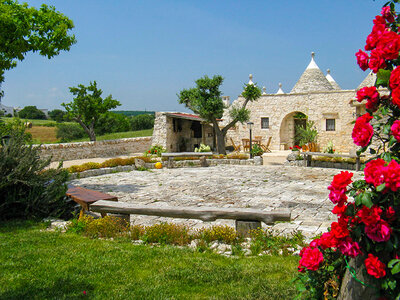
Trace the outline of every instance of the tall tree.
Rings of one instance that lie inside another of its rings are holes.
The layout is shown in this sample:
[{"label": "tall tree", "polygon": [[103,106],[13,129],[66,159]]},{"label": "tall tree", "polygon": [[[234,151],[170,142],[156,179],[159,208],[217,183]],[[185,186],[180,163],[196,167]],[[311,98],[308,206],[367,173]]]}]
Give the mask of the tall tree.
[{"label": "tall tree", "polygon": [[4,72],[17,66],[17,61],[22,61],[28,52],[39,52],[40,55],[48,57],[49,59],[58,54],[64,50],[69,51],[71,46],[76,42],[74,35],[68,33],[74,26],[72,21],[61,13],[56,11],[54,7],[43,4],[39,10],[33,7],[29,7],[26,3],[20,4],[14,0],[0,0],[0,85],[4,80]]},{"label": "tall tree", "polygon": [[95,127],[99,118],[110,110],[122,104],[118,100],[112,99],[112,95],[110,95],[104,99],[101,97],[102,93],[102,90],[98,89],[96,81],[92,81],[88,87],[81,84],[76,87],[69,87],[70,91],[75,97],[72,102],[60,104],[67,110],[67,117],[79,123],[88,135],[91,141],[96,141]]},{"label": "tall tree", "polygon": [[218,119],[222,118],[224,110],[224,104],[222,100],[220,88],[223,82],[223,77],[219,75],[216,75],[211,78],[205,76],[195,81],[197,87],[182,90],[179,94],[179,103],[183,104],[204,119],[213,124],[215,131],[217,142],[217,152],[220,154],[226,154],[225,145],[225,137],[229,128],[233,127],[238,122],[242,123],[248,121],[251,113],[246,108],[248,102],[257,100],[261,95],[261,90],[254,84],[245,84],[242,95],[245,99],[240,107],[235,106],[231,108],[230,113],[231,120],[224,128],[219,128]]}]

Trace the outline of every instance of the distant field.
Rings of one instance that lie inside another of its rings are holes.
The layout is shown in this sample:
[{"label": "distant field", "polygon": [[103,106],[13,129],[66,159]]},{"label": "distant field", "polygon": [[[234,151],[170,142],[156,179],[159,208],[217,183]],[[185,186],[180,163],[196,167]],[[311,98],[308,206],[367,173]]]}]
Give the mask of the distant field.
[{"label": "distant field", "polygon": [[56,143],[58,140],[56,136],[56,127],[35,126],[31,127],[33,128],[28,128],[26,131],[32,134],[32,137],[36,143]]}]

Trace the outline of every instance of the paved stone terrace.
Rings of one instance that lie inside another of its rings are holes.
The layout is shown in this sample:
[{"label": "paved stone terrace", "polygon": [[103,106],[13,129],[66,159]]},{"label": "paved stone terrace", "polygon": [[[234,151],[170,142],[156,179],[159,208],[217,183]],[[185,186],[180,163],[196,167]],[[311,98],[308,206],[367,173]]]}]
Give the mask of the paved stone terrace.
[{"label": "paved stone terrace", "polygon": [[[125,172],[73,180],[72,184],[108,193],[119,197],[119,201],[140,204],[160,206],[206,206],[255,208],[269,211],[278,208],[286,208],[291,210],[292,216],[292,222],[285,222],[274,224],[273,229],[280,233],[286,234],[297,230],[302,231],[308,238],[325,231],[336,218],[331,212],[333,205],[329,199],[327,187],[332,180],[333,176],[341,171],[336,169],[309,168],[285,166],[259,166],[221,165],[207,168],[183,168]],[[131,223],[148,225],[163,221],[187,224],[193,228],[198,228],[218,224],[226,224],[234,227],[234,220],[218,220],[214,222],[204,222],[200,220],[172,219],[159,217],[131,215]],[[361,174],[354,172],[356,178],[360,178]]]}]

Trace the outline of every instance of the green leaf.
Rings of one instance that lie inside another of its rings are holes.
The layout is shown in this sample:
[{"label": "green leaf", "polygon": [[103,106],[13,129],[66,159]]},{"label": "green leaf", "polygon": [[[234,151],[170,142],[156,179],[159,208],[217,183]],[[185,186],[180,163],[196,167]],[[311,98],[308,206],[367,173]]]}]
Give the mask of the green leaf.
[{"label": "green leaf", "polygon": [[400,259],[393,259],[391,260],[390,260],[388,264],[388,268],[393,268],[393,266],[399,262],[400,262]]},{"label": "green leaf", "polygon": [[386,184],[384,183],[382,184],[377,187],[376,188],[377,191],[379,192],[383,191],[386,187]]},{"label": "green leaf", "polygon": [[391,155],[389,152],[386,152],[382,154],[381,157],[381,158],[387,162],[390,162],[392,160]]},{"label": "green leaf", "polygon": [[390,280],[389,282],[388,280],[388,285],[391,290],[394,290],[396,287],[396,281],[394,280]]},{"label": "green leaf", "polygon": [[366,193],[363,193],[361,201],[362,201],[362,205],[363,204],[369,208],[370,208],[374,205],[373,204],[371,197],[371,194],[368,192],[364,192]]},{"label": "green leaf", "polygon": [[390,70],[380,69],[377,74],[376,86],[388,87],[391,71]]},{"label": "green leaf", "polygon": [[389,147],[390,147],[397,142],[396,138],[393,136],[391,136],[390,139],[389,143]]},{"label": "green leaf", "polygon": [[391,272],[393,275],[399,273],[400,271],[400,264],[399,263],[395,264],[396,265],[392,268]]}]

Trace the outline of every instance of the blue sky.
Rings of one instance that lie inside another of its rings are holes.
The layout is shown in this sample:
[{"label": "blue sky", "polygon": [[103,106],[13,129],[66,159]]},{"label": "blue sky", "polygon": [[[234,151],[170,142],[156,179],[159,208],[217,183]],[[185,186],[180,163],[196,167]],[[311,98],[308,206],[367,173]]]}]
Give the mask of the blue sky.
[{"label": "blue sky", "polygon": [[90,81],[96,80],[105,97],[110,94],[122,104],[118,110],[186,111],[183,106],[178,104],[176,95],[180,90],[194,86],[194,81],[202,76],[218,74],[225,78],[222,88],[223,94],[231,97],[231,101],[238,97],[251,72],[260,87],[266,86],[268,93],[275,93],[278,88],[278,82],[282,82],[284,91],[289,92],[310,61],[310,52],[316,51],[316,62],[324,73],[329,67],[333,77],[343,89],[355,89],[367,74],[358,68],[354,54],[364,46],[366,37],[372,29],[372,19],[379,13],[384,1],[362,0],[318,0],[243,1],[207,0],[197,1],[183,0],[179,1],[125,0],[32,0],[27,3],[37,8],[43,3],[53,6],[74,21],[77,42],[69,52],[64,52],[50,60],[35,54],[29,54],[16,68],[5,73],[3,105],[23,107],[29,105],[50,109],[61,108],[60,103],[73,100],[68,88],[80,84],[88,85]]}]

